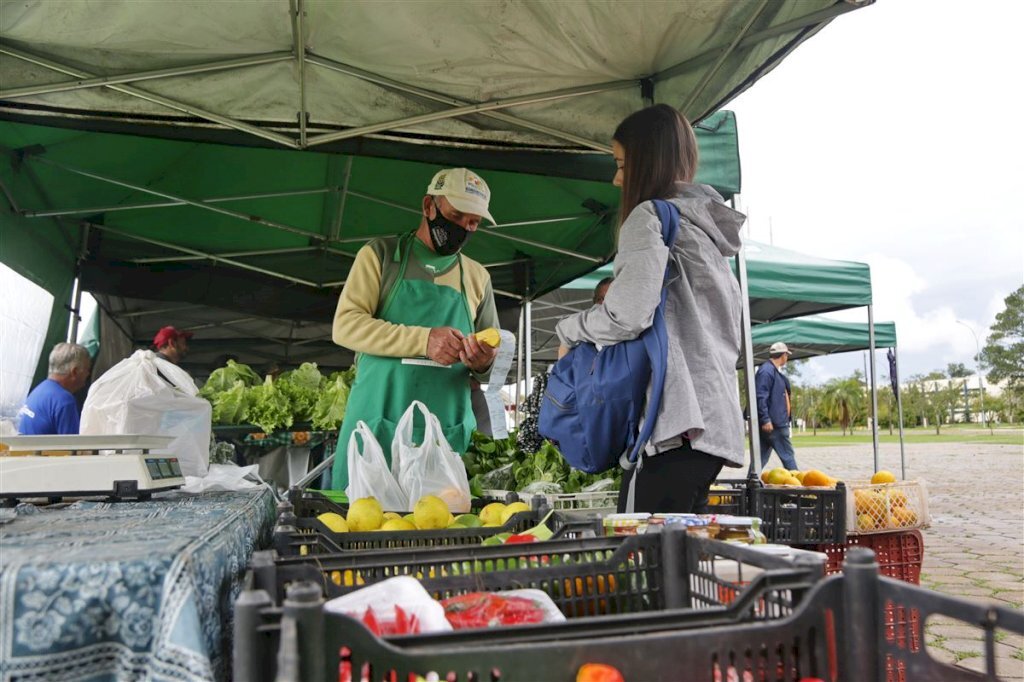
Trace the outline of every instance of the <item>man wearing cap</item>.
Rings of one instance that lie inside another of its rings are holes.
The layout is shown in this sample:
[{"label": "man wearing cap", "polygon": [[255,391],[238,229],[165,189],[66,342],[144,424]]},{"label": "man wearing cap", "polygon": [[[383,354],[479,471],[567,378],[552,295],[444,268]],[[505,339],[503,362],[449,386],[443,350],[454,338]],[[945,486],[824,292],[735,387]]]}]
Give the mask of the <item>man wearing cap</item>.
[{"label": "man wearing cap", "polygon": [[24,435],[75,435],[79,434],[80,418],[78,404],[73,394],[82,389],[87,382],[91,368],[91,359],[86,348],[78,344],[68,343],[59,343],[50,351],[47,378],[31,391],[19,413],[18,432]]},{"label": "man wearing cap", "polygon": [[176,365],[180,363],[188,353],[188,340],[193,336],[193,332],[187,331],[180,331],[172,326],[165,326],[158,331],[153,340],[153,345],[162,358]]},{"label": "man wearing cap", "polygon": [[[470,170],[459,168],[439,171],[428,185],[420,207],[421,217],[417,229],[398,237],[371,240],[358,253],[341,294],[333,325],[333,342],[357,352],[357,373],[340,430],[331,487],[342,491],[348,485],[347,456],[349,438],[358,421],[365,421],[378,439],[389,462],[396,424],[414,399],[423,402],[439,420],[448,442],[456,452],[465,452],[475,425],[470,396],[470,378],[486,383],[496,350],[478,342],[473,333],[499,324],[489,273],[481,264],[459,253],[484,218],[495,224],[488,210],[490,191],[483,179]],[[423,425],[415,424],[413,441],[422,441]]]},{"label": "man wearing cap", "polygon": [[791,440],[790,426],[791,416],[791,387],[788,378],[781,373],[781,369],[787,362],[790,354],[787,345],[781,342],[775,342],[769,349],[770,359],[759,367],[755,376],[757,410],[760,427],[761,466],[764,470],[773,449],[776,451],[785,468],[789,470],[797,470],[798,466],[795,459],[795,453]]}]

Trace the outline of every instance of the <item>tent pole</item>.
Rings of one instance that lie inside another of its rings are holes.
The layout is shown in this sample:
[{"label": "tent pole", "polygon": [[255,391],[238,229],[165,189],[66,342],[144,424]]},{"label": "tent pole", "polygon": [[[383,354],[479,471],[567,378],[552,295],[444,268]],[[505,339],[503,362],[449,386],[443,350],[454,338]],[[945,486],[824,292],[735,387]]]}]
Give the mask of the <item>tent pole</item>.
[{"label": "tent pole", "polygon": [[736,255],[737,263],[737,276],[740,284],[742,304],[742,342],[744,363],[743,363],[746,387],[749,419],[747,420],[750,457],[749,473],[753,476],[760,468],[760,444],[754,371],[754,360],[753,353],[748,278],[744,246]]},{"label": "tent pole", "polygon": [[307,97],[305,51],[305,36],[304,17],[305,13],[304,0],[293,0],[290,4],[293,15],[292,28],[293,32],[294,54],[297,64],[299,91],[299,110],[298,114],[299,132],[299,148],[305,148],[307,139]]},{"label": "tent pole", "polygon": [[523,378],[523,346],[522,341],[524,334],[525,319],[524,318],[524,306],[521,306],[518,327],[516,359],[516,383],[515,398],[514,421],[514,426],[518,428],[520,421],[520,409],[521,389]]},{"label": "tent pole", "polygon": [[[318,66],[395,90],[417,96],[451,106],[459,106],[472,103],[467,100],[459,99],[390,79],[361,69],[310,53],[306,59],[307,63],[314,64]],[[568,141],[601,152],[610,153],[611,149],[607,145],[564,131],[530,121],[503,112],[489,111],[481,115],[505,122],[525,129],[543,133],[557,139]]]},{"label": "tent pole", "polygon": [[[145,203],[66,209],[30,211],[20,211],[21,215],[28,218],[53,217],[70,215],[107,213],[119,211],[169,207],[187,205],[185,201],[163,201]],[[197,199],[205,203],[217,203],[269,198],[289,197],[322,194],[335,191],[333,187],[305,190],[300,190],[277,192],[271,192]]]},{"label": "tent pole", "polygon": [[[127,85],[104,84],[103,86],[124,94],[141,99],[187,114],[195,116],[278,143],[289,148],[296,148],[296,141],[284,135],[168,98]],[[98,77],[93,74],[55,62],[55,61],[13,48],[8,45],[1,45],[0,52],[79,79],[93,79]],[[288,52],[288,60],[294,56]]]},{"label": "tent pole", "polygon": [[350,155],[346,160],[343,183],[340,193],[338,208],[332,220],[329,238],[332,242],[340,237],[342,220],[347,201],[354,157]]},{"label": "tent pole", "polygon": [[904,422],[902,402],[902,391],[899,380],[899,373],[898,348],[894,347],[895,363],[896,367],[895,374],[895,381],[898,412],[898,419],[900,447],[901,475],[901,480],[906,480],[906,474],[904,436]]},{"label": "tent pole", "polygon": [[632,79],[613,81],[525,95],[503,99],[496,99],[478,103],[474,103],[410,117],[357,127],[342,131],[323,134],[308,139],[308,147],[335,141],[354,138],[375,133],[473,114],[519,106],[549,102],[624,89],[637,88],[637,81]]},{"label": "tent pole", "polygon": [[525,393],[527,396],[531,395],[532,367],[532,302],[528,297],[524,302],[524,310],[525,314],[524,325],[525,367]]},{"label": "tent pole", "polygon": [[[308,247],[295,247],[276,249],[272,249],[241,251],[222,253],[217,253],[216,255],[229,258],[268,255],[277,255],[315,251],[319,251],[318,247]],[[174,256],[172,257],[153,257],[129,259],[128,262],[140,264],[153,263],[182,262],[207,259],[205,256]]]},{"label": "tent pole", "polygon": [[280,223],[257,216],[214,206],[204,202],[192,200],[114,178],[108,177],[60,163],[39,155],[27,156],[34,162],[54,167],[73,174],[89,178],[113,185],[122,187],[182,203],[208,211],[232,217],[250,224],[257,224],[317,240],[323,241],[327,238],[322,234]]},{"label": "tent pole", "polygon": [[263,274],[295,283],[319,289],[319,284],[241,262],[182,246],[144,237],[107,226],[90,223],[85,223],[102,231],[117,235],[128,239],[151,244],[172,250],[199,256],[215,261],[221,262],[225,264]]},{"label": "tent pole", "polygon": [[875,342],[874,320],[873,311],[873,305],[867,305],[868,315],[869,341],[870,375],[870,385],[872,404],[872,436],[874,460],[874,470],[879,471],[879,445],[878,422],[877,416],[878,410],[876,375]]},{"label": "tent pole", "polygon": [[[117,84],[180,76],[268,64],[291,60],[293,56],[291,52],[275,52],[266,54],[207,63],[156,70],[67,81],[52,84],[0,90],[0,99],[11,100],[19,98],[108,86]],[[37,64],[36,58],[26,53],[12,51],[6,46],[0,46],[0,52]],[[47,64],[40,64],[45,67],[50,68]]]},{"label": "tent pole", "polygon": [[80,316],[82,291],[80,278],[81,276],[81,265],[87,255],[87,251],[89,230],[89,224],[86,223],[81,226],[81,233],[80,250],[79,255],[76,261],[76,273],[74,283],[74,289],[72,307],[70,311],[71,317],[71,322],[68,343],[76,343]]},{"label": "tent pole", "polygon": [[531,246],[536,248],[561,254],[594,263],[601,263],[603,259],[586,255],[566,249],[519,237],[514,237],[510,235],[498,233],[490,230],[479,230],[477,234]]}]

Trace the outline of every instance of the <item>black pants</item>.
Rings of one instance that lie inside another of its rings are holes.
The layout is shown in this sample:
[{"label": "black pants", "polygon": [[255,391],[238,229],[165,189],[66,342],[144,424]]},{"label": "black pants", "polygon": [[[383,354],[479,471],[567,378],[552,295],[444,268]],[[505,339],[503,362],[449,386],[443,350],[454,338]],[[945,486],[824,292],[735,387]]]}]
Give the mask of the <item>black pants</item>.
[{"label": "black pants", "polygon": [[[706,513],[710,485],[715,481],[724,465],[723,459],[692,448],[688,440],[682,446],[650,457],[645,456],[642,469],[638,473],[635,492],[634,512],[665,513]],[[618,512],[624,512],[630,483],[637,470],[633,469],[624,473],[618,501]]]}]

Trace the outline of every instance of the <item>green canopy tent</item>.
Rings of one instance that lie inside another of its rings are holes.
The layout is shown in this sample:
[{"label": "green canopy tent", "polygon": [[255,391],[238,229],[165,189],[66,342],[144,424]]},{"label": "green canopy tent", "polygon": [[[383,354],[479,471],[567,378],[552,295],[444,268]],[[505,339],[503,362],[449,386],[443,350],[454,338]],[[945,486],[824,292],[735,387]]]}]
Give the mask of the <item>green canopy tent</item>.
[{"label": "green canopy tent", "polygon": [[[18,269],[23,249],[37,251],[26,233],[64,235],[65,266],[55,273],[60,279],[72,276],[76,254],[82,289],[95,295],[106,313],[136,345],[146,345],[159,327],[169,324],[198,332],[188,369],[202,376],[229,351],[247,363],[319,361],[329,367],[348,367],[352,355],[330,342],[330,327],[339,292],[357,250],[370,238],[410,230],[417,222],[419,198],[436,167],[425,163],[307,151],[245,147],[83,131],[0,121],[0,147],[14,163],[0,167],[0,182],[7,192],[9,219],[2,222],[3,259]],[[614,248],[609,228],[619,193],[609,182],[497,171],[485,174],[494,194],[492,212],[502,225],[483,229],[467,244],[466,253],[488,266],[505,318],[513,317],[520,302],[604,261]],[[735,116],[730,112],[717,112],[695,127],[704,163],[699,178],[729,196],[738,191],[740,178]]]},{"label": "green canopy tent", "polygon": [[[791,359],[801,359],[837,353],[866,350],[873,355],[876,348],[890,348],[892,353],[890,370],[894,387],[898,387],[898,354],[895,324],[891,322],[876,323],[872,324],[845,322],[819,317],[808,317],[797,319],[788,319],[754,326],[751,331],[754,358],[757,363],[767,361],[770,344],[781,341],[787,344]],[[901,393],[896,389],[901,460],[901,478],[905,478],[904,430]],[[872,356],[871,387],[873,414],[877,415],[877,386],[875,380],[874,362]],[[872,425],[876,449],[875,467],[878,468],[877,453],[877,419]]]},{"label": "green canopy tent", "polygon": [[[870,346],[869,330],[867,324],[840,321],[817,317],[808,317],[797,319],[788,319],[752,327],[754,360],[758,363],[768,360],[768,348],[776,342],[785,342],[791,351],[790,359],[797,360],[838,353],[868,350]],[[875,347],[895,348],[897,344],[895,324],[891,322],[875,324]]]},{"label": "green canopy tent", "polygon": [[[755,329],[764,323],[868,305],[872,296],[869,266],[861,263],[820,258],[746,239],[744,245],[748,277],[750,319]],[[533,319],[533,329],[538,339],[538,359],[550,361],[558,343],[553,331],[557,320],[572,312],[583,310],[590,306],[593,289],[602,279],[612,275],[612,265],[608,264],[570,282],[557,291],[541,297],[533,305],[536,315]]]}]

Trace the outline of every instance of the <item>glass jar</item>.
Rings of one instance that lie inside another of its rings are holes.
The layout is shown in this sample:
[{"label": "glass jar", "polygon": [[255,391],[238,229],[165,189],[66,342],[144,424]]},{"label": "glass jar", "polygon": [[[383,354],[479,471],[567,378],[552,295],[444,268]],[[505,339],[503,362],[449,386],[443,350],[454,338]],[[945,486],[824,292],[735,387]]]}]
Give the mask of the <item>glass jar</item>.
[{"label": "glass jar", "polygon": [[718,516],[717,521],[719,527],[717,537],[721,541],[727,541],[740,542],[746,544],[754,544],[758,540],[754,525],[755,519],[751,517],[727,516]]}]

